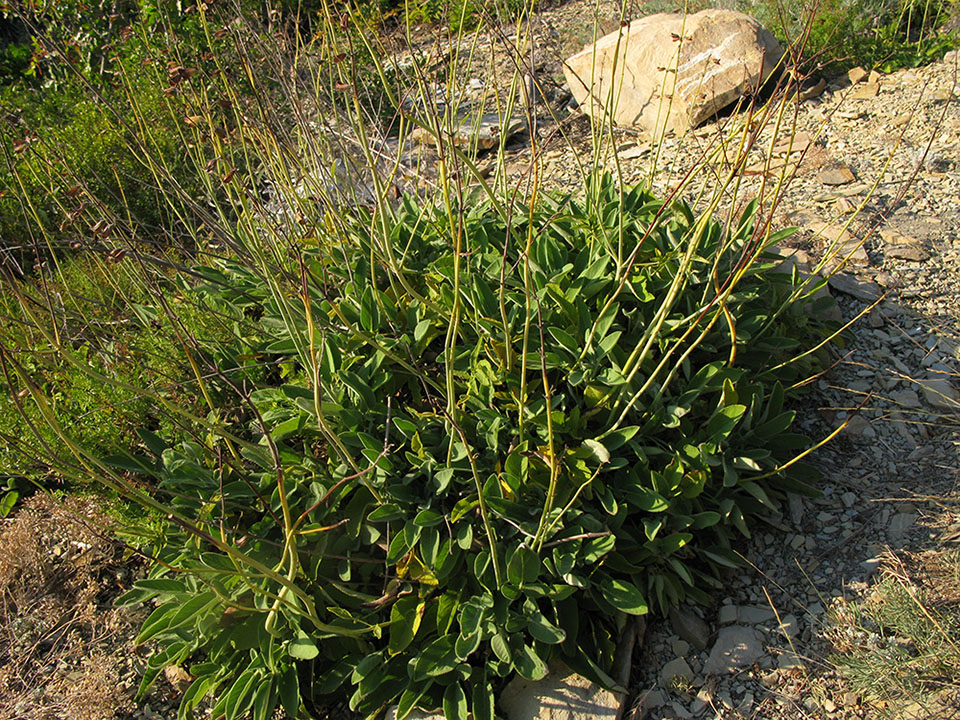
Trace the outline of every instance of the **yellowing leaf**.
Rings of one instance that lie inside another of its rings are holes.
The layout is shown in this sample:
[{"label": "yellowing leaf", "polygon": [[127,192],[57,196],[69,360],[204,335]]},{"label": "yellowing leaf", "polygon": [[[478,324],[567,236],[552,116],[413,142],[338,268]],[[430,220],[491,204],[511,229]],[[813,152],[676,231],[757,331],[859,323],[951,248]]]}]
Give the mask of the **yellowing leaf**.
[{"label": "yellowing leaf", "polygon": [[436,586],[438,583],[437,579],[433,572],[423,564],[412,550],[404,556],[397,564],[397,576],[402,579],[407,579],[427,585]]}]

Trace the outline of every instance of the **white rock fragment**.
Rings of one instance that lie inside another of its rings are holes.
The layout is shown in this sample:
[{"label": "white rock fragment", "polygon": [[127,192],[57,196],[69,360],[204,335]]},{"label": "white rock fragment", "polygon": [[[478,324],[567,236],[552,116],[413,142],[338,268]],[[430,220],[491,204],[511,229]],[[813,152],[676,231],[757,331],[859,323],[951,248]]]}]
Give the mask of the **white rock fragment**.
[{"label": "white rock fragment", "polygon": [[851,296],[864,302],[873,302],[881,297],[883,293],[882,288],[876,283],[869,281],[862,281],[850,274],[845,272],[836,272],[830,275],[828,282],[831,288],[837,291]]},{"label": "white rock fragment", "polygon": [[759,632],[751,627],[736,625],[723,628],[719,631],[717,639],[704,666],[704,673],[708,675],[728,674],[752,665],[764,654],[762,638]]},{"label": "white rock fragment", "polygon": [[677,635],[700,650],[706,649],[710,635],[710,629],[706,622],[688,608],[671,608],[669,615],[672,628]]},{"label": "white rock fragment", "polygon": [[721,625],[727,625],[735,623],[738,618],[738,608],[733,605],[722,605],[718,613],[717,622]]},{"label": "white rock fragment", "polygon": [[615,720],[619,711],[623,696],[600,687],[559,663],[553,663],[545,679],[534,682],[518,677],[510,681],[499,698],[499,705],[508,720]]},{"label": "white rock fragment", "polygon": [[740,606],[738,609],[738,619],[740,623],[755,625],[771,621],[775,618],[775,614],[772,609],[768,607],[752,606]]},{"label": "white rock fragment", "polygon": [[890,540],[895,543],[902,542],[910,528],[914,525],[917,517],[915,513],[909,512],[901,512],[892,516],[887,527],[887,534]]},{"label": "white rock fragment", "polygon": [[665,664],[661,669],[660,678],[660,682],[661,686],[668,689],[674,687],[678,682],[687,683],[692,682],[695,676],[694,672],[684,658],[678,657]]},{"label": "white rock fragment", "polygon": [[928,404],[937,409],[955,411],[960,410],[960,394],[949,378],[953,373],[944,365],[938,363],[931,366],[927,377],[919,381],[925,399]]}]

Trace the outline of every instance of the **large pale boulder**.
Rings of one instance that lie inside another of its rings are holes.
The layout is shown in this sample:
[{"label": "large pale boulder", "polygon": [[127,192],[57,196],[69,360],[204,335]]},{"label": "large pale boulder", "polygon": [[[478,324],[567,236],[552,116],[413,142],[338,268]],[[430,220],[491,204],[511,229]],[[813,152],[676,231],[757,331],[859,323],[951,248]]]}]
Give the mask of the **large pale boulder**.
[{"label": "large pale boulder", "polygon": [[597,117],[610,117],[620,126],[637,126],[657,138],[670,131],[678,133],[697,125],[762,84],[778,64],[782,51],[774,36],[754,19],[737,11],[713,9],[690,15],[656,14],[638,19],[597,41],[566,61],[564,72],[574,98],[586,112]]}]

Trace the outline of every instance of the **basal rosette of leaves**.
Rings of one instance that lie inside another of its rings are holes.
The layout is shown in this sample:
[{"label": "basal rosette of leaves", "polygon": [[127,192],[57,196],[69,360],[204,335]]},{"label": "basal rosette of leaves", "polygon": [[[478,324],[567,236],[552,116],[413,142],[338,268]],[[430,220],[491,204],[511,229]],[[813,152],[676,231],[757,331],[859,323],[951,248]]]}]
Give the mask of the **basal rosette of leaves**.
[{"label": "basal rosette of leaves", "polygon": [[306,237],[270,277],[248,264],[225,263],[201,269],[209,281],[193,290],[218,314],[254,319],[271,339],[255,351],[280,364],[283,382],[244,390],[247,426],[213,428],[207,441],[168,447],[160,437],[141,434],[153,453],[131,466],[155,476],[173,519],[152,548],[162,563],[126,597],[126,602],[156,600],[138,641],[156,641],[161,649],[149,660],[144,689],[167,664],[186,662],[195,680],[182,699],[183,718],[208,694],[218,698],[213,716],[268,718],[279,704],[294,718],[348,696],[350,708],[370,717],[397,702],[401,718],[415,707],[443,710],[448,718],[492,718],[495,690],[514,673],[536,681],[555,657],[608,686],[609,661],[625,616],[665,610],[687,598],[707,603],[736,559],[730,542],[749,533],[749,517],[775,509],[787,490],[808,492],[816,473],[794,459],[807,440],[789,431],[795,414],[784,407],[786,389],[811,369],[796,358],[828,334],[808,303],[787,303],[796,279],[759,260],[763,245],[779,240],[759,228],[753,203],[730,228],[636,187],[622,192],[606,177],[587,188],[589,201],[553,199],[503,215],[481,200],[452,213],[404,200],[385,234],[372,238],[370,217],[357,217],[352,236],[334,244]]}]

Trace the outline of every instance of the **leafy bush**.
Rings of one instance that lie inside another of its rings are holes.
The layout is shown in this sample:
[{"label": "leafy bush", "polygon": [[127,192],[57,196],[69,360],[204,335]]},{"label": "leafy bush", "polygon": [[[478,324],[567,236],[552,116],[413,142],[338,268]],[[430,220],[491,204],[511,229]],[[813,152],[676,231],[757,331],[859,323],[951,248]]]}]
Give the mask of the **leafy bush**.
[{"label": "leafy bush", "polygon": [[[444,708],[448,717],[492,717],[492,688],[514,672],[535,681],[555,656],[606,684],[619,618],[665,609],[687,597],[708,603],[709,591],[722,587],[722,568],[735,567],[734,535],[749,536],[748,517],[776,508],[785,490],[808,492],[815,471],[790,459],[806,440],[789,432],[794,413],[784,407],[784,386],[798,370],[786,362],[823,327],[784,303],[793,288],[788,276],[755,262],[766,242],[750,205],[736,226],[728,229],[679,202],[663,203],[639,187],[619,192],[608,176],[587,192],[592,201],[554,198],[506,220],[489,202],[465,202],[459,228],[444,211],[406,200],[389,229],[389,247],[370,236],[370,217],[358,217],[344,246],[310,239],[279,289],[249,266],[223,263],[196,292],[258,320],[270,339],[258,351],[281,358],[288,381],[244,394],[249,427],[211,428],[222,451],[191,442],[174,446],[143,432],[152,454],[120,464],[153,474],[172,514],[155,571],[125,598],[130,602],[157,601],[138,641],[157,640],[163,649],[151,659],[143,688],[167,665],[204,653],[181,708],[183,717],[207,694],[220,694],[214,715],[268,717],[279,702],[292,718],[334,693],[349,692],[351,708],[370,716],[396,701],[403,716],[413,707]],[[229,447],[234,460],[210,462]]]},{"label": "leafy bush", "polygon": [[781,42],[795,46],[804,59],[831,71],[841,71],[857,65],[889,72],[904,67],[914,67],[938,59],[948,49],[959,44],[955,34],[938,35],[937,31],[948,19],[951,2],[945,0],[824,0],[811,9],[810,4],[767,0],[758,4],[736,3],[743,11],[752,14],[773,31]]}]

